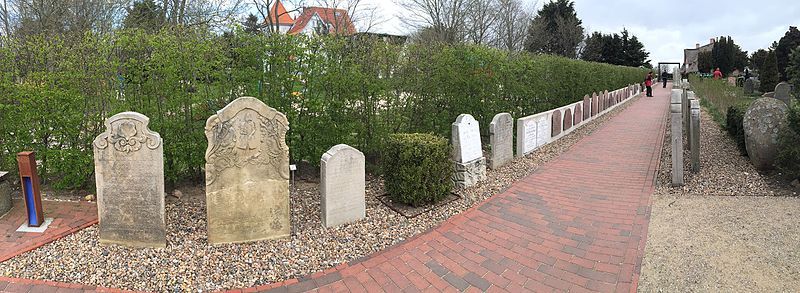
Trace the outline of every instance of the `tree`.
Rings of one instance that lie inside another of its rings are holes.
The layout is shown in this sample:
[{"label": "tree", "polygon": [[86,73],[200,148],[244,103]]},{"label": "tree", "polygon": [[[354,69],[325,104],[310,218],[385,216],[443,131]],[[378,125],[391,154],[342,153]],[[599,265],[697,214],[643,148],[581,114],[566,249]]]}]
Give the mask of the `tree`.
[{"label": "tree", "polygon": [[259,24],[259,20],[257,16],[251,13],[247,16],[247,17],[243,23],[244,31],[248,33],[256,33],[260,31],[261,29],[261,25]]},{"label": "tree", "polygon": [[648,66],[650,60],[647,60],[649,53],[645,51],[642,43],[635,36],[631,36],[625,28],[621,34],[603,34],[599,32],[595,32],[591,35],[587,36],[581,55],[581,59],[585,60],[633,67]]},{"label": "tree", "polygon": [[787,76],[790,82],[793,86],[794,91],[793,93],[795,97],[800,97],[800,46],[793,50],[790,56],[787,68]]},{"label": "tree", "polygon": [[530,24],[526,41],[526,49],[531,52],[540,53],[545,53],[559,55],[571,58],[575,58],[577,54],[577,48],[583,39],[583,32],[582,21],[578,18],[574,8],[574,2],[567,0],[556,0],[546,4],[539,10]]},{"label": "tree", "polygon": [[469,11],[468,4],[476,2],[468,0],[404,0],[399,3],[408,9],[409,13],[400,19],[405,23],[415,28],[426,36],[425,39],[437,42],[452,44],[463,41],[465,34],[465,25],[467,21],[467,16]]},{"label": "tree", "polygon": [[464,24],[467,26],[466,33],[468,39],[471,43],[478,44],[488,43],[491,30],[497,20],[498,15],[495,11],[497,10],[497,1],[493,0],[469,0],[467,7],[466,23]]},{"label": "tree", "polygon": [[785,34],[778,42],[775,48],[775,52],[778,70],[780,74],[780,80],[784,81],[788,80],[787,67],[789,63],[790,55],[794,49],[800,46],[800,31],[794,26],[790,26],[788,31]]},{"label": "tree", "polygon": [[523,5],[520,0],[498,0],[497,5],[497,20],[494,31],[494,46],[510,51],[518,51],[522,49],[527,31],[526,30],[530,20],[530,14]]},{"label": "tree", "polygon": [[713,46],[711,54],[712,60],[712,68],[720,68],[720,71],[726,74],[729,74],[737,69],[743,69],[747,62],[747,53],[740,48],[733,40],[730,36],[726,37],[719,37]]},{"label": "tree", "polygon": [[764,68],[765,62],[768,54],[768,50],[760,49],[754,52],[753,52],[750,58],[750,66],[757,71],[759,71]]},{"label": "tree", "polygon": [[698,71],[700,72],[711,73],[713,65],[712,66],[713,61],[712,60],[712,52],[705,51],[703,52],[699,52],[698,55]]},{"label": "tree", "polygon": [[765,92],[769,92],[774,91],[775,86],[779,83],[780,75],[778,68],[776,54],[774,50],[769,50],[764,63],[763,68],[759,73],[760,87],[760,91]]},{"label": "tree", "polygon": [[124,28],[137,28],[149,32],[155,32],[159,30],[164,26],[165,22],[163,15],[162,7],[158,5],[152,0],[141,0],[133,3],[133,5],[129,10],[123,21]]}]

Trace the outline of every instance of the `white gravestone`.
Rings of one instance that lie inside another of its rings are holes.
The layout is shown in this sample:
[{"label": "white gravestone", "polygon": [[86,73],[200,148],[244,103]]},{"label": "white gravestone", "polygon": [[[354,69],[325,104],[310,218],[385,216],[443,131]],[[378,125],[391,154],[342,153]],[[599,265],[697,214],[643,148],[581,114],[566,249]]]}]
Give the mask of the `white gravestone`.
[{"label": "white gravestone", "polygon": [[477,121],[470,114],[460,114],[452,125],[453,158],[455,162],[455,173],[453,179],[456,187],[461,188],[469,187],[480,181],[484,180],[486,176],[486,161],[482,154],[479,126]]},{"label": "white gravestone", "polygon": [[159,134],[148,129],[149,118],[137,112],[123,112],[110,117],[105,122],[106,130],[93,141],[100,242],[102,244],[115,244],[138,247],[166,247],[164,192],[163,142]]},{"label": "white gravestone", "polygon": [[344,144],[339,144],[328,150],[321,158],[321,176],[320,189],[322,198],[321,203],[322,222],[325,227],[331,227],[363,219],[366,215],[365,194],[365,159],[363,153],[356,149]]},{"label": "white gravestone", "polygon": [[546,112],[517,119],[517,156],[521,157],[550,142],[551,134],[551,112]]}]

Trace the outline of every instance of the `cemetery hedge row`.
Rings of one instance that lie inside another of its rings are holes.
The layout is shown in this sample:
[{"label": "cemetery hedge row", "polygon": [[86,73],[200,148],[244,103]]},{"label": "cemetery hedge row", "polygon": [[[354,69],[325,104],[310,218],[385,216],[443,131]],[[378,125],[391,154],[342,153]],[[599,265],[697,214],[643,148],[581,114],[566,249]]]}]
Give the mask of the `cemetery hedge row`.
[{"label": "cemetery hedge row", "polygon": [[511,53],[486,47],[466,45],[451,46],[419,44],[399,45],[371,38],[312,38],[277,35],[256,35],[239,32],[217,35],[185,30],[151,34],[140,31],[120,31],[105,35],[88,33],[81,38],[62,38],[51,36],[31,36],[24,39],[0,39],[0,170],[16,170],[15,152],[34,149],[42,163],[39,172],[56,188],[92,187],[93,159],[91,142],[104,128],[103,119],[122,111],[137,111],[151,118],[150,127],[164,138],[165,170],[168,182],[190,179],[201,180],[206,140],[203,129],[207,118],[239,96],[254,96],[287,115],[290,125],[287,141],[293,161],[306,160],[317,165],[322,153],[333,145],[345,143],[362,150],[372,162],[378,158],[388,134],[400,132],[424,132],[449,137],[450,125],[460,113],[471,113],[480,123],[485,136],[491,119],[498,112],[509,112],[515,117],[532,114],[578,101],[586,93],[619,88],[642,80],[646,70],[528,53]]}]

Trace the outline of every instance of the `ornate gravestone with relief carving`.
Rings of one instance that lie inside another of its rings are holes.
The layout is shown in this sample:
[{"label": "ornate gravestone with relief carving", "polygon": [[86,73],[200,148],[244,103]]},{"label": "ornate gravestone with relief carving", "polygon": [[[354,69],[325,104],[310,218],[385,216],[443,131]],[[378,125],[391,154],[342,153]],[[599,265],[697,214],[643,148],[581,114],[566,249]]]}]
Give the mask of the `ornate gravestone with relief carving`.
[{"label": "ornate gravestone with relief carving", "polygon": [[208,226],[208,242],[213,243],[234,243],[287,237],[290,233],[289,196],[289,150],[284,139],[289,128],[287,117],[254,97],[242,97],[235,100],[207,120],[205,131],[208,142],[206,154],[206,195]]}]

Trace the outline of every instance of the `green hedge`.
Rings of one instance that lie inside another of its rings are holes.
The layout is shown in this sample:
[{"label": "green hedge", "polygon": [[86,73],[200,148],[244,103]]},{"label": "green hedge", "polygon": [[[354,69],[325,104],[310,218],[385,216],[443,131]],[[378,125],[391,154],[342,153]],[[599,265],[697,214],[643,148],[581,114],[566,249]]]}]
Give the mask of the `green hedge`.
[{"label": "green hedge", "polygon": [[382,162],[386,191],[394,201],[417,206],[434,203],[446,198],[453,188],[453,163],[450,158],[450,149],[447,139],[428,134],[413,133],[411,134],[393,134],[389,136],[385,151],[382,157]]},{"label": "green hedge", "polygon": [[787,127],[780,132],[778,143],[778,154],[775,165],[781,172],[791,180],[800,178],[800,106],[795,102],[789,109],[787,117]]},{"label": "green hedge", "polygon": [[743,123],[743,119],[746,112],[752,101],[747,101],[745,102],[741,102],[732,106],[728,107],[726,117],[726,125],[725,127],[728,133],[735,141],[742,155],[747,155]]},{"label": "green hedge", "polygon": [[190,179],[201,180],[206,144],[203,128],[206,118],[239,96],[254,96],[287,115],[290,125],[287,141],[292,161],[302,160],[317,163],[321,154],[333,145],[344,143],[360,149],[370,158],[376,159],[388,134],[402,132],[426,132],[449,138],[450,125],[459,114],[470,113],[480,121],[482,134],[487,135],[489,121],[496,113],[509,112],[515,117],[533,114],[580,100],[584,94],[619,88],[642,80],[646,70],[528,53],[511,53],[481,46],[397,45],[367,38],[313,38],[279,35],[256,35],[239,32],[216,35],[187,30],[150,34],[140,31],[120,31],[105,35],[87,34],[82,38],[63,38],[47,36],[0,40],[0,169],[15,170],[14,152],[33,149],[43,161],[42,177],[58,188],[91,187],[93,178],[92,139],[103,130],[103,119],[122,111],[137,111],[151,118],[150,127],[164,138],[165,170],[168,182]]}]

